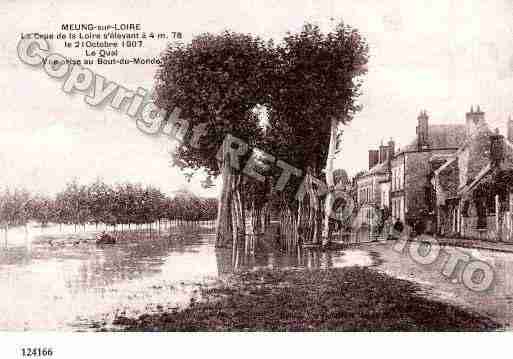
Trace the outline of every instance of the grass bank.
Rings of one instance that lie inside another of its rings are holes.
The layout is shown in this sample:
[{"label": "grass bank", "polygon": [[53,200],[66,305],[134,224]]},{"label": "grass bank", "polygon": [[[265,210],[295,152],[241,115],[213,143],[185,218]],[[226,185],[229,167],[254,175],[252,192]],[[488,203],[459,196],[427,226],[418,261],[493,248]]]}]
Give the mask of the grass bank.
[{"label": "grass bank", "polygon": [[143,315],[136,319],[120,317],[114,322],[129,331],[476,331],[500,329],[498,324],[489,319],[448,304],[430,300],[419,295],[417,287],[410,282],[396,279],[367,268],[352,267],[347,268],[324,270],[263,270],[235,275],[216,287],[203,290],[203,299],[199,302],[192,302],[186,309],[169,313]]}]

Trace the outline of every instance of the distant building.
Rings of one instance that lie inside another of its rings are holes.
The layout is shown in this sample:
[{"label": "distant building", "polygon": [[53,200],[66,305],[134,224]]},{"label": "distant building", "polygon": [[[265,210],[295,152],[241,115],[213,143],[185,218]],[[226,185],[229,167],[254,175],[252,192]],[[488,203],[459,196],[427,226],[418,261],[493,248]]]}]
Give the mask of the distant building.
[{"label": "distant building", "polygon": [[431,225],[433,213],[428,212],[431,199],[430,188],[430,179],[432,171],[432,160],[447,157],[456,152],[466,139],[466,125],[430,125],[427,111],[421,111],[417,119],[416,138],[407,146],[394,155],[391,161],[390,172],[391,172],[390,197],[391,215],[408,224],[412,224],[418,221],[428,222],[427,226]]},{"label": "distant building", "polygon": [[354,180],[354,187],[358,211],[354,219],[359,227],[366,225],[372,227],[379,218],[375,216],[379,209],[388,209],[393,219],[397,218],[409,225],[423,225],[423,230],[448,235],[457,235],[474,238],[506,238],[513,241],[513,121],[508,118],[506,138],[490,130],[485,120],[485,113],[477,106],[465,114],[465,124],[430,125],[427,111],[421,111],[417,119],[416,137],[411,143],[400,150],[395,152],[395,145],[392,141],[368,152],[368,169],[360,173]]},{"label": "distant building", "polygon": [[[513,239],[511,233],[512,225],[511,216],[513,208],[513,195],[504,193],[500,197],[497,191],[498,178],[503,174],[513,169],[513,122],[509,119],[507,125],[507,138],[505,139],[497,132],[491,131],[486,122],[482,111],[478,106],[476,111],[472,108],[466,115],[467,141],[458,151],[448,158],[434,172],[431,180],[437,224],[436,229],[439,234],[452,236],[454,235],[472,238],[494,239],[499,238]],[[505,183],[506,187],[512,183]]]},{"label": "distant building", "polygon": [[389,208],[389,195],[390,171],[390,165],[395,149],[395,144],[393,140],[390,140],[387,145],[381,144],[378,150],[369,150],[369,155],[368,170],[360,173],[356,179],[356,185],[358,212],[357,219],[360,224],[366,224],[373,227],[375,221],[374,214],[377,209]]}]

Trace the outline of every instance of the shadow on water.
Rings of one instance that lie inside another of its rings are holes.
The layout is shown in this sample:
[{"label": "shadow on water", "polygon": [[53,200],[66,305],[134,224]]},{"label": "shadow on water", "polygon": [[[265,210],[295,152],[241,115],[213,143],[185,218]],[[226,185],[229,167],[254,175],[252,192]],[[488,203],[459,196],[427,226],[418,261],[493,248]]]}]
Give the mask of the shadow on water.
[{"label": "shadow on water", "polygon": [[255,241],[255,251],[247,251],[248,246],[242,242],[235,250],[231,249],[217,249],[216,254],[219,275],[228,274],[239,271],[268,268],[267,269],[299,268],[312,269],[319,269],[338,268],[350,266],[374,266],[379,259],[379,254],[360,249],[349,249],[342,251],[324,251],[314,248],[303,248],[299,247],[291,251],[282,251],[270,241],[261,238]]},{"label": "shadow on water", "polygon": [[0,293],[8,293],[0,298],[0,330],[73,330],[87,328],[91,322],[110,323],[117,314],[134,315],[184,306],[199,295],[199,288],[233,272],[263,268],[328,268],[354,265],[369,266],[374,264],[375,259],[366,250],[352,249],[341,252],[323,252],[305,248],[288,254],[275,248],[274,243],[261,239],[255,241],[253,246],[243,243],[234,250],[215,249],[215,234],[190,228],[175,231],[167,235],[142,237],[138,234],[126,233],[116,245],[106,246],[96,246],[94,241],[66,242],[70,234],[62,234],[62,245],[54,246],[38,237],[28,241],[17,241],[0,248]]}]

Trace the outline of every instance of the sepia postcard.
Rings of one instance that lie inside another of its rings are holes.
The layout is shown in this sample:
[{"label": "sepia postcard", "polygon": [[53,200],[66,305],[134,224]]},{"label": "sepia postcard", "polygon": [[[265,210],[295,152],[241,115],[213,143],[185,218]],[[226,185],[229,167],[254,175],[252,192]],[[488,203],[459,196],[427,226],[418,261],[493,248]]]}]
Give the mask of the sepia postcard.
[{"label": "sepia postcard", "polygon": [[260,1],[134,0],[0,0],[3,27],[1,32],[0,211],[0,358],[161,357],[160,347],[176,356],[241,355],[252,344],[251,356],[384,355],[383,349],[409,342],[413,352],[392,355],[424,357],[425,332],[444,332],[441,342],[458,332],[459,346],[475,356],[486,346],[480,340],[494,331],[507,341],[513,325],[513,1],[338,0]]}]

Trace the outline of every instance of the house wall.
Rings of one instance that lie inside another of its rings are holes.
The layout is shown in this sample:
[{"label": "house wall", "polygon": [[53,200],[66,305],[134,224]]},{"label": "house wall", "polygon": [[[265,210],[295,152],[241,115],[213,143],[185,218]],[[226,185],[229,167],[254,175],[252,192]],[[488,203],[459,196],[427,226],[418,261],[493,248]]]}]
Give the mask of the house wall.
[{"label": "house wall", "polygon": [[380,182],[386,179],[388,175],[386,174],[376,174],[374,175],[368,175],[357,180],[357,196],[359,209],[356,220],[355,225],[358,226],[365,224],[372,226],[374,225],[376,220],[375,216],[376,206],[380,207],[381,201],[381,189]]},{"label": "house wall", "polygon": [[405,163],[407,155],[406,153],[402,153],[392,159],[391,164],[390,198],[390,204],[391,214],[393,218],[398,218],[404,222],[405,206]]},{"label": "house wall", "polygon": [[399,218],[403,223],[405,220],[405,200],[404,195],[400,195],[391,199],[391,214],[394,219]]},{"label": "house wall", "polygon": [[[462,224],[460,235],[465,238],[474,239],[496,240],[507,241],[513,241],[513,223],[511,214],[513,207],[513,194],[510,194],[506,200],[501,203],[495,202],[494,208],[487,207],[486,223],[486,227],[478,229],[478,220],[477,211],[475,203],[471,200],[466,216],[461,218]],[[498,214],[498,224],[496,220]]]},{"label": "house wall", "polygon": [[395,192],[400,191],[404,189],[405,158],[408,155],[402,154],[394,159],[391,163],[391,192]]},{"label": "house wall", "polygon": [[433,150],[431,151],[425,151],[408,153],[406,157],[405,178],[405,217],[417,217],[424,218],[429,209],[429,194],[428,189],[432,186],[429,182],[428,184],[431,167],[429,160],[433,154],[449,154],[454,152],[455,150]]},{"label": "house wall", "polygon": [[406,217],[414,215],[418,215],[423,211],[427,209],[426,193],[426,189],[430,168],[429,159],[431,156],[431,152],[417,152],[413,153],[409,153],[406,158],[405,179],[405,184],[406,200],[405,207]]},{"label": "house wall", "polygon": [[363,177],[357,180],[357,199],[359,205],[370,204],[375,204],[379,205],[381,202],[381,191],[380,182],[386,179],[388,175],[384,174],[377,174]]},{"label": "house wall", "polygon": [[461,187],[465,185],[469,179],[468,178],[468,166],[469,160],[470,150],[471,149],[467,148],[466,149],[460,152],[458,156],[457,162],[458,168],[459,182],[457,188]]},{"label": "house wall", "polygon": [[390,207],[390,192],[391,182],[382,182],[379,184],[380,194],[380,206],[381,208]]},{"label": "house wall", "polygon": [[374,201],[374,180],[373,176],[367,176],[357,180],[358,202],[360,206],[366,203],[370,203]]},{"label": "house wall", "polygon": [[496,215],[487,216],[487,229],[477,229],[477,222],[478,218],[476,216],[470,217],[462,217],[461,236],[467,238],[476,239],[495,240],[497,239],[496,220]]}]

